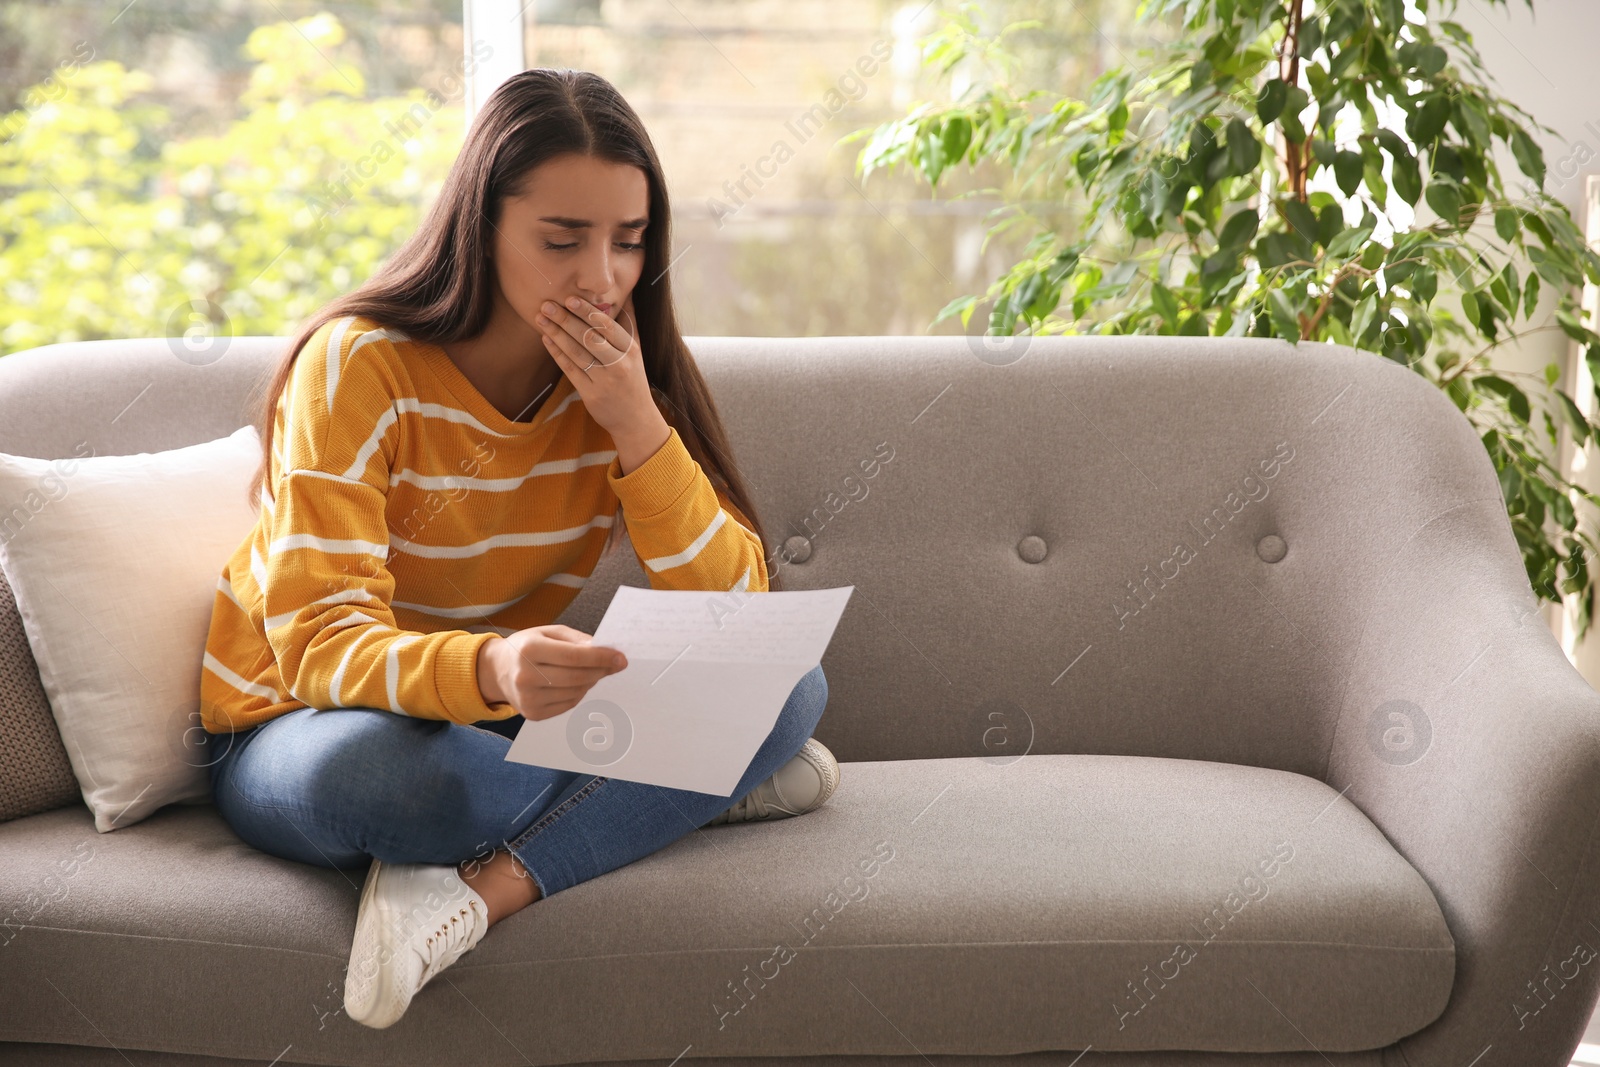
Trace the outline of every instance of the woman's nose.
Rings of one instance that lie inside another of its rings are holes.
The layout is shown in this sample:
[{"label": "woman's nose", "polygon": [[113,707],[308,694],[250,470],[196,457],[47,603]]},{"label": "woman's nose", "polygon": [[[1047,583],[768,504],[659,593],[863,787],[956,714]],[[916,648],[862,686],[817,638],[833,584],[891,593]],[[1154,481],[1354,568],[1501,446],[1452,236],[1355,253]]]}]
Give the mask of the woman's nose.
[{"label": "woman's nose", "polygon": [[583,292],[601,295],[611,291],[614,283],[614,271],[609,250],[603,248],[585,257],[582,261],[576,282],[578,289]]}]

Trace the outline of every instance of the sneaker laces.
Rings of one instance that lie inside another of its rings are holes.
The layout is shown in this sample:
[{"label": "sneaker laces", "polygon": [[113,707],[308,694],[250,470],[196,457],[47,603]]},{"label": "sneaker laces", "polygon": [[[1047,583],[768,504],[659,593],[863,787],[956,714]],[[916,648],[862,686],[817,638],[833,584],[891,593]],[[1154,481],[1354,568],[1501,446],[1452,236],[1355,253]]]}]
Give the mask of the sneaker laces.
[{"label": "sneaker laces", "polygon": [[768,807],[762,795],[762,787],[759,785],[732,807],[731,811],[737,818],[747,820],[752,818],[763,819],[768,816]]},{"label": "sneaker laces", "polygon": [[446,919],[416,949],[424,962],[419,981],[419,988],[461,955],[477,930],[486,917],[479,911],[477,899],[472,899]]}]

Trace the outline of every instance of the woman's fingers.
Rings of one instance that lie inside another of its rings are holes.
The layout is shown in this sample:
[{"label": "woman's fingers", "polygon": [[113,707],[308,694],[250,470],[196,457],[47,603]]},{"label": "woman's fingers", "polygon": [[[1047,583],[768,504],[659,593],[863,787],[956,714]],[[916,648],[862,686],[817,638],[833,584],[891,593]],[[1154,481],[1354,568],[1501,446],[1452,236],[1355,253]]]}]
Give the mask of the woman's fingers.
[{"label": "woman's fingers", "polygon": [[551,663],[546,660],[532,664],[536,668],[540,685],[558,687],[581,685],[591,685],[616,669],[608,665],[594,666],[583,666]]},{"label": "woman's fingers", "polygon": [[619,322],[617,317],[601,311],[591,303],[575,296],[569,300],[568,306],[588,327],[592,327],[619,353],[626,353],[631,346],[632,334]]},{"label": "woman's fingers", "polygon": [[592,642],[592,635],[570,626],[563,624],[548,624],[533,628],[543,636],[552,640],[558,640],[576,644],[587,644]]},{"label": "woman's fingers", "polygon": [[[546,316],[541,316],[536,322],[547,342],[547,347],[562,369],[569,374],[586,369],[594,359],[599,357],[597,353],[586,353],[568,332],[555,323]],[[600,357],[600,362],[610,361]]]},{"label": "woman's fingers", "polygon": [[576,348],[563,348],[571,356],[576,359],[576,353],[585,352],[607,364],[628,351],[632,336],[609,316],[580,298],[572,298],[568,305],[555,310],[543,309],[544,316],[558,328],[558,336],[565,336],[575,342]]}]

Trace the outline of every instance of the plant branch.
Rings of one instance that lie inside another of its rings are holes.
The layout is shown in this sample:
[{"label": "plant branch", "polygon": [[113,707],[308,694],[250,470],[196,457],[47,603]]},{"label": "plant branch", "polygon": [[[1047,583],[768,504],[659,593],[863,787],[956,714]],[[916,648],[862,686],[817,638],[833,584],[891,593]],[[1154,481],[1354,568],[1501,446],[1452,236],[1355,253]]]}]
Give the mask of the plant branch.
[{"label": "plant branch", "polygon": [[[1288,17],[1279,57],[1279,78],[1291,89],[1298,84],[1300,59],[1299,46],[1303,0],[1290,0]],[[1280,127],[1284,134],[1282,139],[1283,163],[1291,194],[1302,203],[1307,201],[1307,166],[1305,142],[1292,141],[1280,119]]]}]

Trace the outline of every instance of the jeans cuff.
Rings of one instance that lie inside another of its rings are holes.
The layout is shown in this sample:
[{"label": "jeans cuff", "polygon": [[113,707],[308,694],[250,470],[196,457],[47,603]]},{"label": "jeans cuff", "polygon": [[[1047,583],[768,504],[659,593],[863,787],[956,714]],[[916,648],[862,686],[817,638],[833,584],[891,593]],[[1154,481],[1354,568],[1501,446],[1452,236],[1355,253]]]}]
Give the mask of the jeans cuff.
[{"label": "jeans cuff", "polygon": [[[553,826],[560,817],[575,808],[581,801],[594,794],[608,779],[598,776],[593,778],[575,793],[555,808],[546,813],[512,842],[507,842],[507,847],[518,858],[540,886],[541,898],[570,887],[586,879],[570,865],[562,862],[560,848],[550,850],[549,864],[536,854],[534,839],[541,833]],[[535,871],[545,872],[541,879]]]}]

